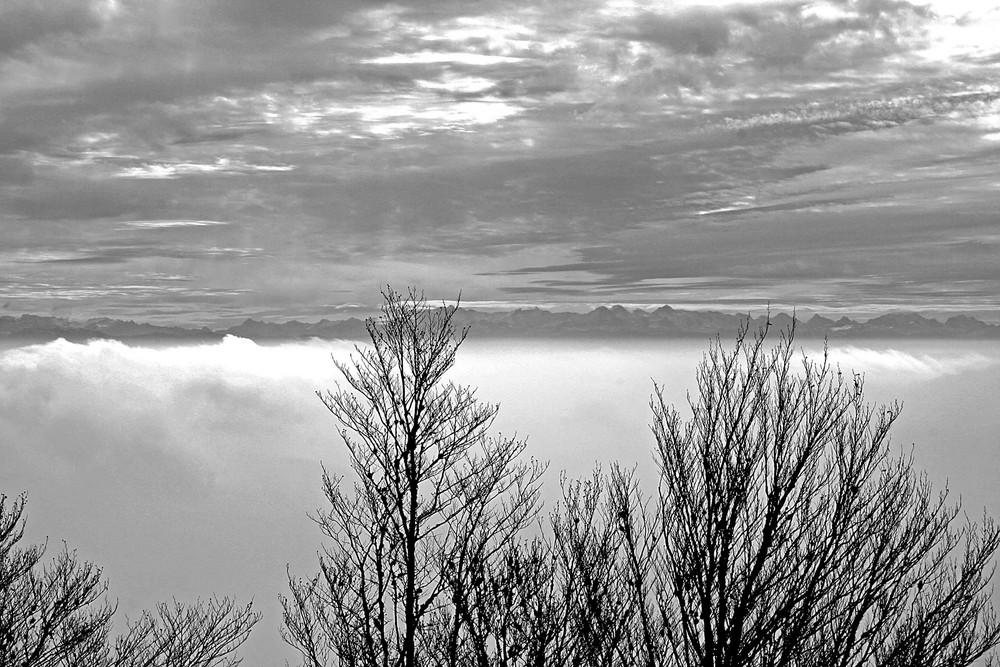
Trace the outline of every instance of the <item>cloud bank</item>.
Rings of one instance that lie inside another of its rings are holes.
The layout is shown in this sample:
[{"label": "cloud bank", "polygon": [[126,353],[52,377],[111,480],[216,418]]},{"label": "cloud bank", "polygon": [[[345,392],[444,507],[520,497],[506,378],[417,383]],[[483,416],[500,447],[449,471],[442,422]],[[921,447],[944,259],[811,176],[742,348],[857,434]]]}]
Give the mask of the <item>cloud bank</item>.
[{"label": "cloud bank", "polygon": [[278,608],[275,595],[281,590],[285,564],[306,569],[320,541],[305,513],[321,507],[319,460],[338,471],[347,465],[330,417],[311,391],[333,384],[331,344],[265,347],[229,337],[217,345],[157,349],[125,346],[114,342],[69,343],[61,341],[0,352],[0,493],[29,492],[29,530],[31,539],[57,544],[62,539],[104,568],[124,613],[130,615],[172,596],[188,600],[214,592],[254,599],[267,616],[245,649],[266,664],[276,664],[285,656],[277,639]]},{"label": "cloud bank", "polygon": [[[312,571],[321,536],[306,514],[324,506],[320,491],[320,460],[333,472],[346,472],[346,457],[333,420],[312,391],[334,387],[338,376],[329,354],[348,355],[351,346],[327,342],[262,345],[231,337],[217,344],[159,348],[133,347],[101,340],[79,345],[62,341],[0,351],[0,493],[29,492],[29,540],[65,541],[104,568],[124,612],[133,614],[173,595],[187,600],[213,592],[255,599],[266,615],[245,650],[250,664],[279,664],[288,655],[278,638],[279,609],[275,596],[286,589],[285,565],[299,573]],[[596,463],[615,461],[652,471],[648,400],[654,379],[665,387],[667,401],[683,409],[705,346],[696,342],[468,342],[464,346],[451,378],[477,388],[480,399],[502,405],[494,430],[528,439],[529,454],[552,462],[545,492],[548,504],[556,498],[560,469],[574,477],[588,476]],[[1000,358],[989,342],[955,350],[953,342],[831,347],[832,361],[866,374],[867,391],[874,400],[902,399],[906,405],[893,437],[902,449],[915,442],[919,465],[929,467],[938,482],[949,476],[973,513],[984,504],[997,505],[993,475],[998,414],[990,402],[1000,389],[995,371]]]}]

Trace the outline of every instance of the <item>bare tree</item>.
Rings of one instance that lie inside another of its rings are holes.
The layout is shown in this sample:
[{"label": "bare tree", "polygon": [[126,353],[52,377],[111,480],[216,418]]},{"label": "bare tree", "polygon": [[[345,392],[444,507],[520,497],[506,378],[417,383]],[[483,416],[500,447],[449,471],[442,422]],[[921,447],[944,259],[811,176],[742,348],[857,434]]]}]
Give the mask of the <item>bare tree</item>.
[{"label": "bare tree", "polygon": [[561,664],[702,667],[783,666],[852,667],[856,666],[971,665],[1000,643],[1000,627],[991,605],[988,587],[1000,542],[1000,531],[989,517],[977,526],[913,469],[911,457],[892,454],[888,435],[900,406],[873,407],[864,401],[862,378],[832,368],[825,354],[819,362],[796,358],[792,328],[770,351],[765,345],[766,330],[751,338],[742,330],[732,351],[725,351],[717,340],[699,367],[697,396],[689,400],[692,416],[686,420],[664,402],[658,386],[652,403],[660,476],[658,498],[645,502],[634,474],[615,467],[608,478],[598,472],[589,480],[563,483],[563,501],[552,517],[553,552],[568,622],[567,654]]},{"label": "bare tree", "polygon": [[640,494],[635,473],[614,465],[608,477],[597,470],[590,479],[571,482],[563,479],[563,499],[551,518],[553,548],[567,617],[567,642],[571,664],[589,666],[635,665],[646,667],[660,663],[663,646],[662,625],[656,611],[655,599],[658,570],[658,537],[655,514]]},{"label": "bare tree", "polygon": [[12,501],[0,494],[0,665],[15,667],[234,667],[240,662],[234,653],[260,617],[249,605],[240,609],[228,598],[210,600],[206,603],[159,605],[157,617],[146,612],[111,644],[110,637],[115,608],[106,601],[107,586],[100,569],[91,563],[81,560],[65,547],[50,563],[43,564],[45,545],[23,545],[25,497],[21,495]]},{"label": "bare tree", "polygon": [[111,617],[114,611],[104,600],[106,585],[101,576],[101,570],[89,563],[79,561],[74,553],[65,548],[48,564],[42,564],[45,548],[39,545],[19,546],[24,534],[25,495],[11,500],[0,494],[0,664],[30,667],[44,667],[68,664],[86,664],[88,659],[101,658],[106,652],[105,646]]},{"label": "bare tree", "polygon": [[566,585],[549,541],[537,535],[533,540],[509,545],[501,558],[492,564],[481,608],[482,624],[492,629],[495,650],[485,660],[481,659],[475,664],[486,665],[537,667],[566,664],[572,655],[571,636],[567,629],[570,613],[565,594]]},{"label": "bare tree", "polygon": [[189,605],[174,601],[157,605],[155,614],[145,611],[136,622],[129,622],[127,632],[117,638],[115,645],[115,658],[111,663],[113,667],[236,667],[242,661],[234,652],[245,641],[253,627],[260,619],[260,614],[252,612],[252,603],[241,607],[229,598],[211,598]]},{"label": "bare tree", "polygon": [[1000,626],[990,603],[988,585],[1000,539],[1000,529],[988,518],[978,525],[960,517],[960,507],[948,504],[947,492],[935,494],[926,478],[913,470],[911,458],[892,454],[888,431],[899,414],[899,404],[875,408],[864,401],[862,377],[843,375],[825,356],[817,362],[802,358],[798,373],[792,328],[771,351],[764,346],[766,330],[749,339],[743,330],[729,353],[716,342],[698,368],[698,397],[690,402],[692,419],[684,421],[676,410],[666,406],[658,389],[652,405],[660,471],[659,554],[653,560],[662,573],[658,607],[668,641],[661,661],[686,667],[817,665],[843,667],[859,665],[970,665],[1000,643]]},{"label": "bare tree", "polygon": [[316,519],[332,544],[320,559],[320,573],[308,580],[290,578],[283,635],[311,667],[350,665],[373,667],[450,666],[634,665],[644,667],[964,667],[992,654],[1000,635],[988,588],[1000,543],[1000,528],[988,517],[975,524],[913,468],[912,457],[893,452],[888,434],[901,406],[873,406],[865,401],[862,378],[833,367],[826,356],[810,361],[793,348],[794,325],[769,349],[766,328],[751,337],[744,328],[729,352],[716,340],[699,366],[690,419],[666,404],[659,386],[651,403],[659,476],[658,493],[646,499],[635,472],[613,467],[610,475],[563,483],[562,501],[532,541],[520,536],[536,515],[540,465],[516,463],[524,442],[486,437],[497,408],[477,403],[472,391],[442,381],[464,336],[453,331],[450,308],[432,309],[412,291],[407,298],[389,291],[382,319],[368,324],[373,346],[340,368],[349,387],[321,397],[341,423],[356,478],[352,495],[342,491],[339,478],[323,475],[330,508]]},{"label": "bare tree", "polygon": [[320,573],[307,580],[290,578],[291,597],[283,600],[285,611],[284,637],[311,667],[332,664],[388,667],[426,665],[488,664],[503,646],[490,612],[500,592],[492,589],[503,561],[521,562],[510,550],[538,512],[538,484],[545,465],[517,461],[526,447],[523,440],[488,436],[498,406],[478,402],[474,390],[444,380],[467,333],[454,330],[452,307],[431,308],[413,289],[405,296],[388,289],[381,317],[366,323],[372,346],[358,350],[349,364],[335,361],[348,386],[319,396],[339,422],[356,480],[351,494],[343,490],[341,479],[324,471],[323,482],[330,507],[315,519],[332,544],[320,559]]}]

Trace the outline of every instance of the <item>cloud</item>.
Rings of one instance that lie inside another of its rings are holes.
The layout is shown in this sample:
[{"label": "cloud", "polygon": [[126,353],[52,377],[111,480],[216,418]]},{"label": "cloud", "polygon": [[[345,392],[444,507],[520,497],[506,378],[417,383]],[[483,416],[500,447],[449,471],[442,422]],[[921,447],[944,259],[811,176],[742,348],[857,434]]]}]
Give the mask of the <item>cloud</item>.
[{"label": "cloud", "polygon": [[116,264],[135,259],[155,258],[192,259],[207,257],[216,258],[243,258],[260,256],[263,252],[263,248],[245,247],[221,247],[217,246],[193,247],[158,245],[128,245],[119,243],[114,247],[69,250],[49,249],[10,251],[0,254],[5,261],[27,264],[47,263],[98,264]]},{"label": "cloud", "polygon": [[29,184],[34,180],[35,172],[30,162],[21,156],[4,156],[1,148],[0,150],[0,187],[7,185],[25,185]]},{"label": "cloud", "polygon": [[937,82],[934,86],[926,85],[922,91],[904,95],[888,97],[870,97],[863,99],[835,99],[792,105],[765,113],[757,113],[728,117],[723,120],[723,126],[743,132],[783,128],[787,132],[798,129],[816,137],[820,137],[861,131],[893,128],[919,119],[952,119],[967,118],[975,123],[988,123],[989,113],[1000,98],[1000,91],[994,86],[983,86],[971,91],[966,85],[955,88]]},{"label": "cloud", "polygon": [[13,56],[32,45],[50,38],[71,35],[81,35],[101,27],[99,7],[105,3],[88,0],[47,0],[43,2],[36,2],[32,0],[7,0],[0,9],[0,55]]},{"label": "cloud", "polygon": [[[196,284],[195,279],[187,275],[139,273],[122,275],[122,271],[111,262],[84,262],[72,265],[79,272],[81,266],[88,268],[107,268],[108,263],[113,266],[108,279],[97,284],[90,283],[86,278],[62,282],[32,282],[30,278],[19,276],[17,281],[5,286],[5,295],[13,301],[40,304],[36,309],[45,312],[71,312],[88,316],[108,316],[124,319],[135,318],[136,310],[141,310],[146,314],[141,320],[153,323],[173,324],[180,320],[196,325],[204,321],[216,324],[220,318],[234,319],[246,316],[246,308],[242,303],[252,291],[244,287],[207,287]],[[89,309],[96,303],[105,304],[93,310]],[[193,315],[200,312],[205,316],[205,320]]]},{"label": "cloud", "polygon": [[0,351],[0,493],[29,492],[28,539],[39,542],[49,538],[50,549],[61,540],[104,568],[111,585],[110,595],[130,617],[162,600],[203,598],[213,592],[254,601],[267,617],[245,650],[254,664],[283,664],[285,656],[274,630],[281,618],[275,595],[285,589],[285,565],[300,573],[312,568],[320,537],[306,514],[322,506],[320,459],[334,472],[346,471],[346,459],[332,418],[312,392],[333,385],[336,375],[329,352],[346,352],[347,346],[334,343],[260,346],[246,340],[229,338],[217,344],[166,348],[132,347],[104,340],[81,344],[62,341]]},{"label": "cloud", "polygon": [[[5,479],[46,480],[48,486],[85,479],[93,496],[105,493],[133,495],[148,489],[182,505],[201,499],[235,493],[244,480],[279,469],[288,458],[315,462],[322,457],[334,472],[343,470],[346,459],[331,416],[313,394],[314,390],[334,387],[339,375],[329,355],[344,359],[354,351],[354,343],[320,341],[265,345],[230,336],[219,343],[151,348],[106,341],[71,343],[63,340],[0,351],[0,419]],[[590,415],[596,433],[567,442],[585,442],[590,456],[597,456],[609,425],[595,426],[604,417],[624,412],[638,416],[631,428],[637,433],[643,433],[650,372],[677,372],[687,364],[689,375],[700,352],[700,344],[682,355],[665,357],[652,348],[637,351],[644,362],[636,363],[634,353],[608,348],[596,356],[575,346],[530,345],[515,352],[473,342],[468,345],[452,377],[458,382],[479,385],[482,401],[513,401],[504,420],[504,432],[525,431],[513,418],[519,413],[547,435],[536,444],[535,455],[545,457],[545,448],[560,445],[550,440],[574,415],[561,415],[546,427],[547,415],[536,409],[538,396],[563,392],[566,377],[578,378],[566,409],[579,411],[581,402],[608,408]],[[609,379],[629,395],[628,408],[615,408],[604,398],[583,398]],[[519,387],[525,374],[534,376],[535,397],[528,400]],[[260,493],[281,494],[286,490],[274,484]],[[583,461],[579,472],[585,474],[592,461]],[[645,454],[646,442],[635,444]]]},{"label": "cloud", "polygon": [[222,226],[230,224],[230,222],[210,220],[139,220],[137,221],[129,221],[122,224],[128,227],[132,227],[142,229],[163,229],[189,227],[207,227]]},{"label": "cloud", "polygon": [[852,371],[864,374],[884,374],[889,373],[916,380],[930,380],[946,376],[955,375],[972,370],[982,370],[1000,365],[1000,358],[973,352],[944,354],[916,353],[894,348],[880,349],[850,345],[831,345],[830,356],[832,362],[838,364],[847,372]]},{"label": "cloud", "polygon": [[210,0],[206,2],[199,0],[187,0],[181,3],[184,12],[191,11],[207,19],[229,26],[238,25],[253,29],[282,28],[304,28],[319,29],[337,22],[347,13],[357,8],[360,3],[350,1],[333,3],[322,0],[247,0],[237,3],[228,2],[224,0]]},{"label": "cloud", "polygon": [[709,8],[691,8],[672,15],[652,13],[642,13],[634,19],[631,32],[625,34],[632,39],[662,46],[675,53],[706,57],[713,56],[730,45],[730,26],[725,11]]},{"label": "cloud", "polygon": [[[432,131],[456,131],[567,101],[615,104],[654,103],[661,93],[680,90],[737,89],[758,83],[747,78],[745,59],[803,59],[812,46],[837,34],[856,31],[895,37],[897,18],[906,15],[906,3],[840,3],[849,20],[804,15],[802,6],[770,3],[757,7],[689,8],[660,14],[644,9],[618,12],[627,29],[610,30],[596,18],[605,10],[597,3],[548,5],[543,8],[515,5],[501,13],[489,3],[454,5],[439,2],[376,6],[303,0],[287,5],[269,0],[215,2],[123,3],[105,19],[102,30],[77,43],[56,42],[0,78],[0,88],[19,93],[7,116],[17,120],[5,131],[0,127],[0,143],[38,142],[50,150],[65,147],[73,138],[53,135],[49,129],[60,124],[85,132],[119,131],[119,147],[146,150],[203,143],[236,142],[262,134],[290,135],[341,126],[340,136],[352,134],[337,109],[395,107],[399,112],[393,122],[374,123],[370,136],[386,139]],[[129,165],[123,176],[164,178],[214,167],[196,160],[148,161],[143,165]],[[459,109],[469,94],[505,96],[506,108],[493,99],[489,113]],[[797,35],[804,51],[789,56],[780,36],[767,30]],[[434,86],[440,111],[423,102],[407,102]],[[463,75],[480,79],[474,89],[454,87],[448,83]],[[750,53],[777,44],[784,56]],[[821,64],[836,61],[825,52],[815,60]],[[646,46],[637,50],[623,45],[623,39]]]},{"label": "cloud", "polygon": [[[857,168],[868,134],[853,149],[837,138],[864,132],[883,133],[921,121],[932,131],[982,123],[982,136],[998,134],[988,107],[945,99],[978,89],[992,67],[934,52],[943,36],[924,33],[943,21],[918,6],[894,0],[734,3],[615,1],[514,3],[413,0],[408,2],[169,0],[82,3],[61,0],[53,3],[21,3],[25,40],[0,62],[0,94],[6,101],[0,126],[0,208],[14,229],[4,250],[35,262],[18,264],[32,293],[48,292],[39,285],[69,285],[82,296],[88,279],[124,291],[110,269],[189,276],[191,289],[231,294],[236,285],[250,285],[242,299],[315,307],[330,274],[348,282],[355,301],[388,276],[443,281],[440,256],[449,255],[448,279],[498,292],[483,276],[459,274],[467,266],[498,273],[529,298],[532,283],[522,267],[589,265],[576,280],[641,290],[674,278],[746,279],[754,273],[746,256],[725,270],[706,248],[715,233],[753,235],[749,248],[776,237],[740,230],[739,223],[767,214],[801,214],[890,205],[905,188],[893,181],[882,194],[869,187],[912,165],[872,159],[869,174]],[[232,220],[231,227],[208,228],[129,225],[130,221]],[[789,266],[793,259],[781,252],[763,257],[765,267]],[[645,252],[647,244],[672,257],[669,271]],[[945,196],[968,198],[967,190],[926,187]],[[44,226],[58,242],[28,239]],[[978,167],[986,175],[992,164],[977,148]],[[896,155],[898,135],[889,136],[885,154]],[[665,237],[691,253],[663,250]],[[824,259],[806,248],[802,265]],[[695,217],[705,224],[705,237],[689,226]],[[626,247],[640,268],[627,270]]]},{"label": "cloud", "polygon": [[157,201],[163,202],[163,194],[149,194],[111,186],[107,184],[75,178],[44,178],[36,172],[35,187],[15,189],[0,205],[0,209],[15,217],[41,220],[66,219],[89,220],[140,214],[148,206],[152,209]]},{"label": "cloud", "polygon": [[248,464],[257,465],[280,458],[314,456],[315,428],[322,423],[322,410],[317,410],[310,392],[331,383],[335,372],[328,352],[347,349],[346,345],[328,344],[265,347],[231,336],[218,344],[165,348],[132,347],[113,341],[93,341],[82,345],[63,340],[5,351],[0,358],[0,422],[4,422],[4,459],[13,466],[53,464],[59,475],[127,476],[130,469],[135,491],[148,484],[178,493],[210,493],[214,487],[237,483]]},{"label": "cloud", "polygon": [[[306,513],[326,506],[320,490],[320,459],[335,473],[346,472],[346,455],[331,415],[311,392],[333,387],[338,377],[329,355],[350,353],[350,344],[321,342],[264,345],[232,337],[215,344],[154,348],[99,341],[80,344],[61,341],[0,351],[0,493],[29,492],[29,540],[63,540],[103,567],[122,612],[132,615],[174,595],[188,600],[211,593],[251,598],[268,614],[244,652],[251,664],[280,664],[288,657],[273,628],[281,623],[276,594],[286,590],[285,566],[300,574],[316,570],[315,554],[323,539]],[[647,427],[651,377],[664,383],[667,402],[682,407],[705,342],[646,343],[521,341],[515,344],[471,341],[465,344],[450,379],[475,386],[481,400],[503,404],[495,430],[528,438],[529,453],[552,464],[545,491],[549,503],[558,493],[558,471],[566,469],[571,477],[588,476],[596,461],[648,464],[653,443]],[[973,453],[994,451],[983,427],[996,413],[986,410],[996,378],[997,355],[981,347],[965,353],[945,345],[905,347],[832,347],[831,354],[846,370],[867,371],[889,398],[914,399],[919,408],[904,413],[898,425],[901,442],[918,442],[918,454],[944,452],[955,462],[981,462]],[[974,416],[936,404],[920,408],[930,382],[947,376],[971,384],[932,385],[952,406],[985,406]],[[983,478],[966,489],[995,504],[995,480]],[[968,455],[955,456],[955,442],[962,442]],[[953,437],[963,427],[968,437]]]},{"label": "cloud", "polygon": [[757,14],[747,21],[747,9],[740,12],[750,29],[740,45],[761,67],[781,67],[795,66],[826,71],[858,66],[873,60],[878,60],[894,53],[909,51],[914,48],[931,13],[926,9],[908,2],[891,0],[843,0],[837,2],[789,5],[770,12]]},{"label": "cloud", "polygon": [[171,179],[183,176],[214,174],[244,174],[264,172],[286,172],[295,170],[296,166],[286,165],[270,165],[248,164],[240,160],[234,160],[219,157],[213,163],[198,163],[186,162],[147,164],[135,167],[127,167],[113,175],[118,178],[149,179]]},{"label": "cloud", "polygon": [[712,7],[679,5],[665,10],[620,12],[618,26],[605,32],[606,39],[593,44],[607,55],[609,72],[620,94],[650,100],[658,95],[701,96],[710,104],[724,102],[735,90],[755,94],[786,95],[804,85],[814,89],[828,80],[831,86],[838,85],[831,75],[877,66],[884,77],[889,71],[898,76],[889,58],[911,59],[910,54],[918,48],[933,17],[928,9],[906,2],[862,0],[832,0],[828,2],[805,3],[799,2],[725,3]]},{"label": "cloud", "polygon": [[472,53],[458,53],[422,51],[416,53],[404,54],[394,54],[361,61],[365,63],[384,65],[433,64],[487,65],[515,63],[523,62],[522,58],[515,57]]}]

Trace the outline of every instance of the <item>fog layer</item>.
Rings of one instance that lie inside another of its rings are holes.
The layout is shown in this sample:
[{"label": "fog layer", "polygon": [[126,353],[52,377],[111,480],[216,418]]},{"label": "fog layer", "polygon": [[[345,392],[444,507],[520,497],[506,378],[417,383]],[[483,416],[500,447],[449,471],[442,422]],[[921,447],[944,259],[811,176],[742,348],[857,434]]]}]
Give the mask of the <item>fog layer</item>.
[{"label": "fog layer", "polygon": [[[218,344],[153,349],[105,341],[75,344],[62,341],[0,351],[0,493],[29,492],[29,537],[57,546],[60,539],[103,566],[123,612],[132,615],[164,598],[190,599],[214,593],[255,599],[265,616],[244,651],[247,666],[280,664],[290,655],[278,640],[278,593],[285,591],[285,564],[298,574],[312,571],[321,540],[307,513],[321,508],[320,461],[334,472],[345,472],[346,458],[333,419],[313,393],[335,385],[338,374],[329,356],[347,357],[351,344],[318,342],[263,346],[231,336]],[[478,387],[481,400],[502,404],[495,430],[528,438],[529,454],[551,462],[545,493],[550,507],[558,492],[559,471],[583,477],[599,462],[636,464],[649,481],[655,469],[648,426],[648,402],[654,380],[663,386],[668,401],[683,406],[705,345],[698,341],[558,342],[477,342],[466,343],[451,378]],[[869,396],[875,401],[903,400],[905,409],[894,430],[894,443],[915,457],[939,484],[947,478],[974,517],[985,507],[1000,515],[1000,497],[994,478],[1000,463],[997,452],[1000,347],[995,343],[856,343],[829,350],[834,363],[865,374]]]}]

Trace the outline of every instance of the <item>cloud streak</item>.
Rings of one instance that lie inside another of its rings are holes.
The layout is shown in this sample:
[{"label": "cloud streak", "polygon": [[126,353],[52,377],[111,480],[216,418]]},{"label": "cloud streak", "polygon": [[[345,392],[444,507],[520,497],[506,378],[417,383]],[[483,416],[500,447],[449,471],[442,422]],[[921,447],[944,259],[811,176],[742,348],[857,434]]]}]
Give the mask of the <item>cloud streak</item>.
[{"label": "cloud streak", "polygon": [[833,346],[830,351],[831,359],[843,368],[866,374],[880,374],[891,373],[910,380],[924,381],[959,374],[975,369],[981,370],[991,368],[1000,364],[1000,359],[980,353],[958,353],[945,355],[922,353],[914,353],[898,349],[875,349],[867,347],[849,346]]}]

